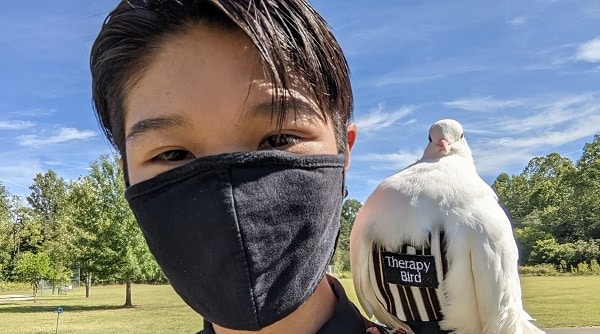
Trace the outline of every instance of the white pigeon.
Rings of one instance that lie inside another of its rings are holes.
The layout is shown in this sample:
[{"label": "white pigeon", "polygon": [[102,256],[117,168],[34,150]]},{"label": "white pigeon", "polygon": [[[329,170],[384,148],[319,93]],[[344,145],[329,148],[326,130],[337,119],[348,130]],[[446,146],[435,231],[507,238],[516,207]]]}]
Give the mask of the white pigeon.
[{"label": "white pigeon", "polygon": [[478,175],[461,124],[454,120],[446,119],[432,124],[429,133],[429,142],[420,160],[383,181],[368,198],[356,217],[350,239],[351,265],[354,285],[360,303],[367,314],[390,327],[413,333],[408,324],[437,321],[442,330],[457,334],[501,334],[544,333],[530,322],[532,318],[523,310],[518,272],[518,252],[509,219],[499,204],[496,194]]}]

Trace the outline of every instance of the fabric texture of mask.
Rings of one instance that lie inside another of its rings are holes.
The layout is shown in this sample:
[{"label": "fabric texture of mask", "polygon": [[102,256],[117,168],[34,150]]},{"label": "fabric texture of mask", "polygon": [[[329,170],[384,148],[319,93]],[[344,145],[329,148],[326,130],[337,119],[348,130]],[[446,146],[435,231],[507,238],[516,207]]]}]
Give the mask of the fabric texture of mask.
[{"label": "fabric texture of mask", "polygon": [[333,253],[339,229],[339,219],[344,192],[344,155],[300,155],[277,151],[259,151],[255,152],[231,153],[204,157],[127,188],[126,196],[150,249],[174,288],[185,302],[209,321],[230,329],[257,330],[280,320],[295,310],[310,297],[323,277]]}]

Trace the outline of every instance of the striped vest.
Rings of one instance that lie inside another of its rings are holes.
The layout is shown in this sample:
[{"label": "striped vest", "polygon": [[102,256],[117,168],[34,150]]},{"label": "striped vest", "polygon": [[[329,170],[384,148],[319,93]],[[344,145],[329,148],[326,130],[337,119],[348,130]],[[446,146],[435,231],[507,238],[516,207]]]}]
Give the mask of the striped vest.
[{"label": "striped vest", "polygon": [[387,311],[403,321],[439,321],[443,319],[439,300],[443,297],[439,289],[439,285],[444,279],[447,272],[447,261],[444,231],[429,233],[429,246],[414,247],[406,243],[393,250],[387,250],[376,244],[373,245],[373,270],[371,270],[371,282],[376,282],[373,287],[378,300]]}]

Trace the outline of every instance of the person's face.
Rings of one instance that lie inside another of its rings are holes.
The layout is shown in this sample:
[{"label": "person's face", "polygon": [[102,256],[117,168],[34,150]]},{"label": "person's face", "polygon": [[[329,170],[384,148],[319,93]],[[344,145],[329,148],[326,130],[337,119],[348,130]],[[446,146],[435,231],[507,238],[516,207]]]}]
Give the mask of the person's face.
[{"label": "person's face", "polygon": [[[292,103],[282,128],[278,127],[276,115],[272,117],[272,103],[276,88],[270,84],[258,54],[248,38],[240,32],[224,32],[198,25],[185,34],[171,38],[164,42],[139,80],[131,89],[125,101],[125,111],[126,157],[130,183],[135,184],[203,156],[234,152],[264,150],[281,150],[301,154],[334,154],[338,152],[332,121],[323,118],[314,100],[299,82],[293,91],[287,92]],[[352,142],[355,134],[352,126],[349,133]],[[297,112],[294,118],[294,104]]]}]

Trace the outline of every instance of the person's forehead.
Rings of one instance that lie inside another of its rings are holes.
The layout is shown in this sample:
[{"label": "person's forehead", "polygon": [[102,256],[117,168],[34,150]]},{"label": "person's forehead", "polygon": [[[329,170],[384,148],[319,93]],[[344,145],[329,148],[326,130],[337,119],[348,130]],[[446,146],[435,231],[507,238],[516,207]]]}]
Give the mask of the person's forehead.
[{"label": "person's forehead", "polygon": [[[242,32],[220,31],[201,25],[197,25],[186,32],[164,41],[157,51],[157,54],[130,93],[126,101],[126,128],[147,118],[144,112],[132,112],[132,108],[148,108],[155,109],[151,114],[167,115],[177,111],[182,104],[191,105],[197,102],[210,101],[215,95],[223,96],[224,91],[229,102],[238,104],[239,120],[243,122],[244,118],[260,116],[269,120],[280,115],[286,117],[291,114],[304,113],[322,114],[316,101],[316,97],[304,77],[299,74],[287,73],[289,89],[282,89],[275,83],[250,40]],[[127,137],[131,136],[131,129],[126,129]],[[173,121],[161,124],[175,124]]]}]

